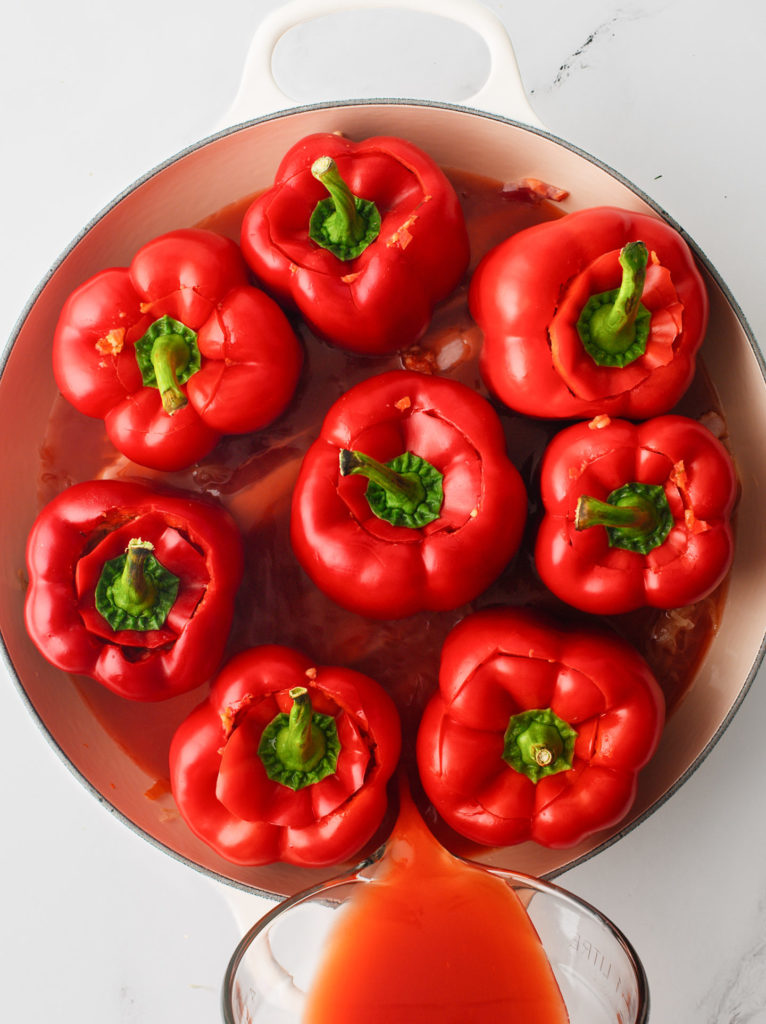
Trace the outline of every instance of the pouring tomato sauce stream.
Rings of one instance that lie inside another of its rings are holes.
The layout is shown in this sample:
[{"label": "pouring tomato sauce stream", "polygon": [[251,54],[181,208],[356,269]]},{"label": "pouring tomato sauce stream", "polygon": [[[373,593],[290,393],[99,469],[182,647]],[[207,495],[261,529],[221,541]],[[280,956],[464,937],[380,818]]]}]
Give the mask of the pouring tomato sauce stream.
[{"label": "pouring tomato sauce stream", "polygon": [[501,1019],[509,1024],[568,1024],[569,1017],[551,967],[533,925],[517,895],[502,879],[453,857],[436,841],[418,812],[405,781],[400,783],[400,813],[374,879],[362,886],[335,926],[307,1001],[302,1024],[387,1024],[396,1019],[412,1024],[475,1024]]}]

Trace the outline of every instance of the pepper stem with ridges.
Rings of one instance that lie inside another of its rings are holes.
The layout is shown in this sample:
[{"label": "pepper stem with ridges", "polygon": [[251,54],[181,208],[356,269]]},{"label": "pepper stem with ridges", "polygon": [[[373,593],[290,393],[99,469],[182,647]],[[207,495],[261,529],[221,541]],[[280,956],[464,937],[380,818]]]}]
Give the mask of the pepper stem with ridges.
[{"label": "pepper stem with ridges", "polygon": [[259,743],[258,754],[269,778],[294,790],[316,783],[336,771],[340,748],[336,724],[333,717],[313,711],[307,687],[297,686],[288,691],[293,703],[289,714],[280,713],[264,729]]},{"label": "pepper stem with ridges", "polygon": [[180,335],[165,335],[156,341],[152,350],[152,361],[163,407],[168,414],[172,414],[187,405],[187,399],[178,382],[178,374],[184,370],[188,363],[188,347]]},{"label": "pepper stem with ridges", "polygon": [[287,727],[280,731],[276,741],[276,751],[284,766],[289,769],[309,771],[316,766],[325,754],[327,745],[324,735],[320,729],[313,725],[311,704],[307,689],[303,687],[296,687],[288,691],[293,703],[290,713]]},{"label": "pepper stem with ridges", "polygon": [[153,546],[150,542],[135,538],[129,541],[122,573],[112,585],[112,597],[118,607],[133,615],[139,615],[152,605],[156,599],[157,593],[156,588],[146,575],[144,569],[146,559],[153,551]]},{"label": "pepper stem with ridges", "polygon": [[443,501],[443,474],[430,463],[411,452],[406,452],[385,464],[364,453],[348,449],[341,449],[338,457],[341,476],[362,475],[369,481],[365,496],[374,515],[396,526],[419,528],[439,518]]},{"label": "pepper stem with ridges", "polygon": [[674,520],[664,490],[661,486],[633,482],[624,485],[611,493],[605,502],[586,494],[579,497],[576,508],[574,522],[575,530],[580,531],[597,526],[605,526],[610,546],[645,554],[663,543],[673,525]]},{"label": "pepper stem with ridges", "polygon": [[354,195],[342,177],[334,160],[328,156],[322,156],[315,160],[311,167],[311,173],[328,191],[329,197],[318,202],[311,216],[309,226],[309,236],[315,243],[331,252],[340,260],[349,261],[360,255],[379,235],[381,223],[380,213],[373,202]]},{"label": "pepper stem with ridges", "polygon": [[135,344],[135,354],[144,385],[159,388],[164,411],[171,415],[185,407],[188,400],[180,386],[201,368],[201,355],[198,348],[196,332],[168,315],[164,315],[152,323],[142,337]]},{"label": "pepper stem with ridges", "polygon": [[149,326],[143,336],[134,345],[135,357],[144,387],[159,387],[163,408],[170,417],[185,406],[187,399],[180,387],[202,367],[202,358],[197,340],[197,333],[166,314]]},{"label": "pepper stem with ridges", "polygon": [[621,287],[592,296],[585,305],[577,322],[577,331],[586,350],[598,365],[623,367],[644,354],[649,335],[651,314],[641,303],[648,261],[648,249],[641,240],[626,244],[619,253],[619,262],[622,269]]},{"label": "pepper stem with ridges", "polygon": [[179,578],[164,567],[153,555],[154,548],[151,542],[136,538],[131,538],[124,553],[104,563],[96,588],[94,597],[96,609],[115,631],[128,630],[144,632],[162,627],[176,599],[180,582]]},{"label": "pepper stem with ridges", "polygon": [[573,764],[574,748],[577,731],[548,707],[523,711],[511,717],[504,736],[503,760],[511,767],[536,783],[543,777],[571,769]]}]

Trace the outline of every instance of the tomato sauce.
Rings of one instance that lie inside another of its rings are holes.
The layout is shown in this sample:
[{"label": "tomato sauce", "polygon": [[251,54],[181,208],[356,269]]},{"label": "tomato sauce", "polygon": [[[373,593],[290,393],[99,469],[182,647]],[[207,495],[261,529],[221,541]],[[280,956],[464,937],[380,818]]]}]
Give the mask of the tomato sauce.
[{"label": "tomato sauce", "polygon": [[[480,334],[467,309],[467,286],[471,271],[489,249],[510,234],[562,214],[556,204],[504,189],[496,182],[451,171],[450,175],[463,205],[470,233],[472,262],[464,283],[437,309],[427,335],[414,350],[391,357],[361,357],[332,347],[315,338],[298,318],[293,323],[305,350],[305,364],[298,390],[288,410],[269,428],[249,435],[225,437],[208,457],[186,471],[165,475],[138,466],[116,453],[106,436],[102,422],[84,417],[60,397],[54,402],[41,452],[37,483],[40,507],[73,482],[104,476],[155,481],[214,497],[229,509],[240,527],[246,546],[246,570],[226,656],[258,643],[273,642],[295,646],[320,663],[350,666],[377,679],[391,693],[402,715],[405,750],[411,750],[421,710],[436,686],[441,645],[448,631],[470,611],[495,603],[539,607],[571,622],[583,618],[551,595],[537,577],[531,550],[540,515],[538,478],[541,455],[550,438],[566,424],[521,417],[493,401],[505,431],[509,455],[524,478],[529,497],[527,530],[520,552],[495,583],[474,602],[450,612],[420,614],[392,622],[372,622],[336,606],[313,585],[292,555],[288,530],[291,493],[303,457],[331,404],[349,387],[368,376],[405,365],[457,378],[488,397],[477,370]],[[678,614],[648,610],[609,620],[614,629],[632,641],[647,658],[658,677],[671,709],[684,694],[716,628],[723,589],[711,598]],[[87,678],[73,680],[94,714],[116,742],[154,779],[166,780],[168,743],[179,723],[205,696],[204,688],[157,705],[130,704]],[[715,394],[702,368],[678,410],[688,415],[719,414]],[[242,215],[253,197],[246,197],[201,224],[237,239]]]},{"label": "tomato sauce", "polygon": [[516,1024],[567,1024],[569,1019],[559,988],[538,936],[518,896],[501,878],[456,859],[443,849],[428,830],[405,792],[400,815],[374,881],[357,885],[357,892],[334,926],[304,1010],[303,1024],[389,1024],[396,1020],[412,1024],[483,1024],[494,1021]]}]

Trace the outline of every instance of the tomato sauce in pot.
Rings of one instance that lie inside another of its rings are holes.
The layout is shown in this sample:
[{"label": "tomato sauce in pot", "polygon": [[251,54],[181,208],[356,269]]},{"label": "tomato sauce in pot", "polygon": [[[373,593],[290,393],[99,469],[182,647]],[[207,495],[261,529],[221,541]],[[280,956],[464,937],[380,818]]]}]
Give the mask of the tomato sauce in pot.
[{"label": "tomato sauce in pot", "polygon": [[[321,342],[296,318],[293,325],[304,346],[305,364],[296,395],[286,412],[272,426],[253,434],[225,437],[208,457],[185,471],[163,475],[136,465],[118,454],[106,437],[102,421],[85,418],[60,397],[55,400],[39,456],[38,494],[40,507],[72,483],[102,476],[153,481],[211,496],[229,508],[245,540],[246,568],[226,656],[260,643],[280,643],[298,648],[319,663],[350,666],[375,678],[391,693],[401,713],[406,751],[411,751],[422,707],[436,687],[440,650],[446,633],[470,611],[496,603],[537,607],[573,623],[588,617],[564,605],[542,585],[535,570],[532,549],[541,512],[538,481],[541,456],[550,438],[565,426],[564,422],[535,420],[514,413],[492,400],[503,424],[510,457],[521,473],[528,491],[528,521],[522,548],[495,583],[472,603],[449,612],[425,613],[390,622],[369,621],[337,606],[314,586],[296,561],[289,542],[290,496],[304,455],[331,404],[352,385],[375,374],[403,366],[456,378],[489,398],[479,375],[477,358],[482,338],[467,309],[467,287],[471,271],[489,249],[514,232],[563,214],[556,205],[525,190],[457,172],[449,172],[465,211],[471,242],[472,262],[463,284],[437,309],[427,334],[416,348],[395,356],[369,357],[351,354]],[[718,624],[725,586],[697,606],[666,612],[649,609],[608,619],[610,626],[633,643],[647,659],[662,686],[671,712],[690,684]],[[88,678],[73,680],[98,720],[120,746],[158,782],[146,793],[152,799],[167,793],[167,755],[170,739],[182,718],[205,697],[205,687],[159,704],[134,704],[117,697]],[[714,390],[701,365],[693,384],[675,411],[697,418],[708,418],[720,436],[725,426]],[[220,211],[199,225],[239,239],[239,225],[252,195]]]}]

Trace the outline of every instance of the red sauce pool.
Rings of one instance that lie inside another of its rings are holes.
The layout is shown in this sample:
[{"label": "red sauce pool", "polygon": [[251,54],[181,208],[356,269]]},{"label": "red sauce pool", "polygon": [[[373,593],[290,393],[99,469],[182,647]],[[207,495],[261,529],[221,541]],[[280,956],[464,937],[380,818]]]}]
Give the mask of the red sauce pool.
[{"label": "red sauce pool", "polygon": [[412,1024],[484,1024],[490,1020],[516,1024],[567,1024],[569,1018],[552,970],[535,929],[516,893],[501,879],[452,857],[433,837],[404,791],[401,811],[375,879],[359,886],[348,906],[341,912],[328,942],[302,1018],[303,1024],[388,1024],[396,1020]]},{"label": "red sauce pool", "polygon": [[[303,650],[319,663],[351,666],[373,677],[389,690],[401,711],[406,751],[411,751],[421,709],[436,686],[440,649],[447,631],[470,611],[496,602],[544,608],[564,620],[576,621],[580,615],[554,598],[538,580],[531,552],[540,512],[537,481],[540,459],[548,440],[566,424],[528,419],[494,404],[503,424],[510,457],[521,472],[529,493],[528,527],[521,551],[493,585],[473,603],[447,613],[426,613],[395,622],[372,622],[339,608],[317,590],[294,559],[288,537],[290,496],[302,457],[316,435],[327,408],[357,381],[403,364],[432,368],[466,383],[488,397],[478,372],[479,333],[467,310],[467,281],[437,310],[428,333],[417,350],[400,357],[372,358],[345,353],[318,340],[297,320],[294,326],[305,347],[305,365],[298,391],[288,411],[264,432],[224,438],[208,458],[188,470],[160,477],[169,485],[211,495],[230,509],[242,532],[246,547],[246,573],[229,642],[228,655],[262,642],[284,643]],[[637,646],[655,670],[672,710],[688,686],[718,622],[723,590],[699,605],[670,614],[651,610],[610,619],[611,626]],[[38,494],[41,507],[71,483],[101,476],[154,479],[160,476],[117,455],[105,435],[102,422],[86,418],[59,397],[53,407],[41,451]],[[161,784],[146,793],[153,799],[167,779],[167,750],[176,725],[205,697],[205,687],[158,705],[133,704],[116,697],[90,679],[73,680],[97,718],[122,749]],[[512,233],[561,214],[554,204],[505,193],[499,183],[451,172],[471,232],[472,269],[487,250]],[[702,368],[677,411],[696,417],[719,409],[716,397]],[[251,196],[206,220],[202,225],[238,239],[239,224]]]}]

